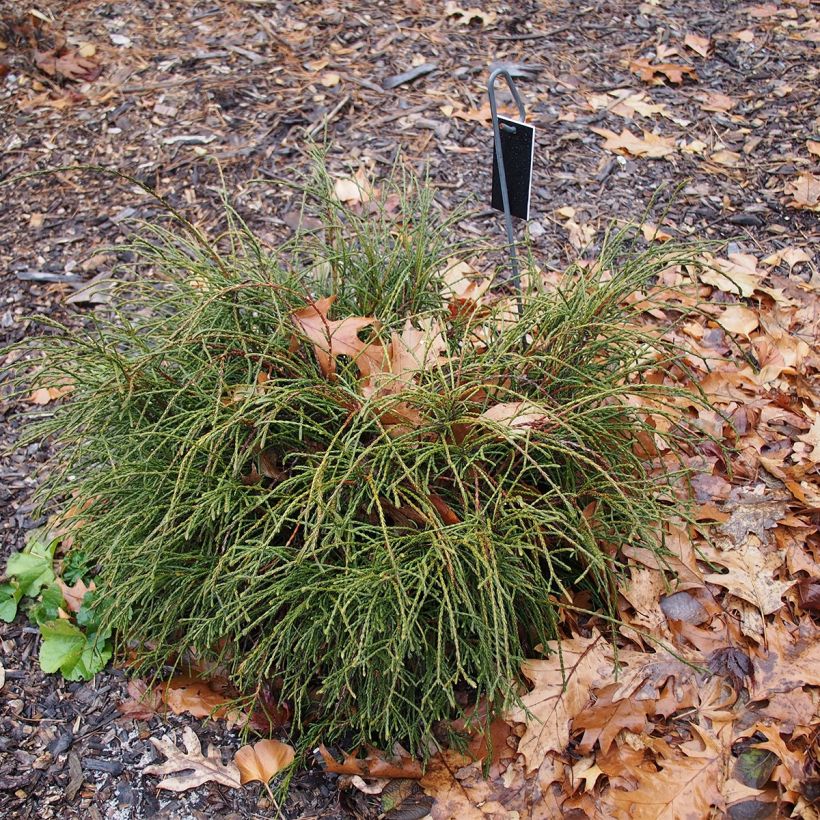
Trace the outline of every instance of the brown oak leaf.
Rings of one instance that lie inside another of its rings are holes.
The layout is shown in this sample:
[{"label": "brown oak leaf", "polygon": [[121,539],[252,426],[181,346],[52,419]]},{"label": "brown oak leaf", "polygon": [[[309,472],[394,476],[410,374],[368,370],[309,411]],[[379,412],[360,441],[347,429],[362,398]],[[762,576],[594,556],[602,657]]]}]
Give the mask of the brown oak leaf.
[{"label": "brown oak leaf", "polygon": [[550,751],[562,752],[566,747],[570,736],[570,723],[589,702],[591,682],[596,679],[599,668],[607,664],[606,644],[597,632],[590,638],[576,637],[569,640],[549,642],[550,656],[546,659],[526,660],[522,666],[522,673],[533,685],[532,690],[521,698],[522,706],[512,709],[505,719],[517,723],[524,723],[526,728],[519,745],[519,753],[524,756],[528,772],[537,768]]},{"label": "brown oak leaf", "polygon": [[632,791],[615,788],[610,793],[611,801],[631,820],[697,820],[709,816],[714,807],[721,808],[724,800],[721,794],[727,751],[710,732],[693,724],[692,729],[700,739],[683,745],[675,756],[659,761],[661,772],[634,770],[639,776],[638,788]]},{"label": "brown oak leaf", "polygon": [[591,752],[597,740],[601,751],[604,755],[622,729],[627,729],[637,734],[643,733],[647,727],[647,715],[653,713],[653,703],[649,700],[638,700],[630,698],[614,699],[614,696],[620,688],[618,683],[613,683],[598,692],[596,701],[573,719],[572,726],[573,730],[584,729],[584,734],[579,745],[579,751],[583,753]]},{"label": "brown oak leaf", "polygon": [[149,688],[145,681],[138,679],[128,680],[127,689],[129,697],[117,706],[118,709],[123,716],[137,720],[147,720],[159,713],[163,705],[162,697],[157,688]]},{"label": "brown oak leaf", "polygon": [[57,582],[62,592],[64,600],[68,609],[72,612],[79,612],[86,594],[95,589],[95,584],[93,580],[90,585],[86,585],[81,579],[78,579],[73,586],[69,586],[64,582],[62,578],[58,578]]},{"label": "brown oak leaf", "polygon": [[733,595],[756,606],[763,615],[770,615],[778,611],[783,605],[782,596],[795,583],[796,579],[781,581],[773,578],[773,574],[780,568],[782,561],[781,557],[773,553],[765,553],[754,543],[749,540],[736,548],[728,550],[709,550],[709,557],[726,568],[729,572],[723,573],[714,572],[704,576],[705,581],[724,587]]},{"label": "brown oak leaf", "polygon": [[643,130],[643,137],[637,136],[624,127],[619,135],[606,128],[594,127],[590,129],[595,133],[606,138],[604,148],[617,153],[625,153],[638,157],[661,158],[675,152],[675,140],[671,137],[663,137],[648,131]]},{"label": "brown oak leaf", "polygon": [[785,187],[785,193],[791,198],[789,204],[792,208],[804,209],[814,211],[820,211],[820,177],[810,172],[803,172],[795,179],[787,183]]},{"label": "brown oak leaf", "polygon": [[740,545],[746,541],[750,533],[754,533],[764,545],[771,543],[771,530],[777,527],[778,523],[787,513],[787,501],[783,498],[776,498],[766,494],[744,489],[736,489],[731,494],[724,507],[731,512],[729,520],[720,526],[720,530],[736,544]]},{"label": "brown oak leaf", "polygon": [[767,630],[768,650],[764,656],[754,660],[755,673],[752,700],[762,700],[769,698],[776,693],[784,693],[799,689],[805,685],[812,686],[820,686],[820,630],[808,621],[790,633],[781,623]]},{"label": "brown oak leaf", "polygon": [[356,775],[365,778],[397,778],[418,779],[422,777],[422,767],[419,761],[411,757],[400,747],[395,748],[392,757],[369,747],[366,757],[360,758],[355,750],[353,754],[343,753],[343,762],[338,762],[322,743],[319,750],[328,771],[339,774]]},{"label": "brown oak leaf", "polygon": [[187,752],[181,752],[171,740],[151,738],[151,741],[158,751],[168,759],[164,763],[147,766],[144,770],[144,774],[157,775],[171,775],[158,782],[158,788],[179,792],[186,791],[212,781],[233,788],[239,788],[241,784],[240,771],[234,763],[222,764],[219,750],[213,747],[204,756],[199,739],[190,727],[184,727],[182,739]]},{"label": "brown oak leaf", "polygon": [[698,80],[695,69],[690,66],[667,63],[651,64],[645,60],[632,60],[629,66],[630,70],[638,75],[642,81],[655,85],[663,84],[663,76],[671,83],[680,84],[684,82],[684,75],[693,80]]},{"label": "brown oak leaf", "polygon": [[530,427],[544,421],[547,415],[543,408],[530,402],[519,401],[500,403],[492,406],[478,416],[479,419],[491,422],[514,429],[522,429]]},{"label": "brown oak leaf", "polygon": [[335,374],[336,358],[341,355],[348,356],[355,360],[362,375],[368,375],[377,366],[383,362],[384,352],[382,346],[367,344],[358,338],[358,332],[376,322],[375,317],[350,317],[340,320],[329,320],[328,312],[336,297],[332,296],[319,299],[290,315],[291,319],[297,327],[312,343],[322,373],[327,377]]},{"label": "brown oak leaf", "polygon": [[71,81],[92,81],[98,77],[101,71],[100,66],[93,60],[83,57],[79,53],[61,48],[43,52],[35,50],[35,63],[39,69],[50,76],[60,76]]},{"label": "brown oak leaf", "polygon": [[237,709],[230,707],[230,698],[210,687],[205,681],[184,676],[180,676],[171,679],[168,683],[160,687],[161,696],[170,710],[176,714],[188,713],[199,718],[209,717],[226,719],[229,725],[244,724],[245,716]]}]

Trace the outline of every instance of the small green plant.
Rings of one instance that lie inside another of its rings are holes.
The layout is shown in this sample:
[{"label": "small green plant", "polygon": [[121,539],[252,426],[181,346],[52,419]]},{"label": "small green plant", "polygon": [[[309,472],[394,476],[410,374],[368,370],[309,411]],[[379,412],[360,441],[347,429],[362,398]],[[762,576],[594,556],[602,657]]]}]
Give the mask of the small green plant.
[{"label": "small green plant", "polygon": [[[58,455],[41,493],[47,505],[72,493],[83,514],[64,521],[83,557],[68,560],[98,571],[95,617],[126,646],[140,668],[156,668],[193,651],[222,665],[240,691],[251,694],[271,685],[289,703],[305,744],[346,734],[351,742],[401,740],[419,750],[435,722],[458,713],[462,703],[484,697],[495,710],[517,699],[520,660],[555,635],[561,606],[582,592],[592,607],[613,615],[622,546],[663,551],[661,521],[682,512],[679,469],[659,452],[675,455],[693,438],[675,405],[696,400],[665,377],[682,362],[679,349],[639,324],[632,295],[649,287],[665,267],[690,258],[690,251],[669,245],[640,253],[628,247],[626,232],[609,236],[596,266],[572,268],[556,287],[543,287],[533,267],[520,314],[502,285],[480,300],[475,282],[454,288],[449,260],[457,249],[435,216],[431,192],[406,178],[354,212],[335,199],[329,176],[320,168],[309,195],[323,227],[271,253],[228,209],[229,231],[214,245],[183,220],[180,234],[145,224],[132,245],[142,269],[113,290],[111,314],[83,336],[53,323],[28,345],[38,367],[37,386],[73,386],[63,403],[45,411],[28,438],[53,437]],[[43,645],[48,667],[88,671],[90,638],[52,620]]]},{"label": "small green plant", "polygon": [[[75,614],[66,602],[64,590],[67,580],[64,563],[62,580],[56,576],[54,554],[60,539],[44,537],[41,532],[33,532],[24,550],[11,555],[6,566],[7,582],[0,584],[0,619],[9,623],[16,617],[20,601],[29,598],[28,619],[39,626],[42,638],[39,654],[40,666],[45,673],[59,672],[68,680],[90,680],[95,674],[103,669],[112,656],[111,629],[101,627],[94,605],[95,591],[86,591]],[[75,557],[71,562],[73,583],[86,579],[86,573],[79,571]]]}]

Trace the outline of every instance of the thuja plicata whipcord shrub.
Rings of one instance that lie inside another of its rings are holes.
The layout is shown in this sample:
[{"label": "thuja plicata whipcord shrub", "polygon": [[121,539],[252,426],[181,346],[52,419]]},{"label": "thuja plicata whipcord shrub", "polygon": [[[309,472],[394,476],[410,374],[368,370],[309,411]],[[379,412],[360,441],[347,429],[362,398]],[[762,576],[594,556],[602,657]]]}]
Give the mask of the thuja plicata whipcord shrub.
[{"label": "thuja plicata whipcord shrub", "polygon": [[[298,737],[404,743],[417,752],[435,724],[479,700],[504,709],[521,692],[520,661],[556,635],[561,607],[576,600],[612,619],[623,546],[663,552],[662,521],[684,514],[685,441],[693,440],[680,406],[697,401],[668,374],[683,368],[681,351],[640,317],[662,298],[658,275],[692,253],[672,244],[636,251],[624,231],[609,234],[594,265],[576,265],[550,285],[530,263],[520,309],[506,285],[473,278],[448,221],[438,219],[431,190],[403,174],[355,210],[335,199],[331,177],[319,166],[306,199],[322,225],[274,250],[264,246],[229,208],[227,233],[212,243],[182,218],[176,231],[142,224],[131,244],[140,270],[119,282],[84,334],[45,320],[15,365],[28,387],[70,386],[61,403],[43,408],[25,440],[52,438],[56,453],[40,492],[44,506],[75,511],[60,522],[96,572],[96,616],[135,670],[158,669],[191,651],[219,663],[239,692],[252,694],[265,684],[289,704]],[[663,309],[670,325],[685,315],[673,298]]]}]

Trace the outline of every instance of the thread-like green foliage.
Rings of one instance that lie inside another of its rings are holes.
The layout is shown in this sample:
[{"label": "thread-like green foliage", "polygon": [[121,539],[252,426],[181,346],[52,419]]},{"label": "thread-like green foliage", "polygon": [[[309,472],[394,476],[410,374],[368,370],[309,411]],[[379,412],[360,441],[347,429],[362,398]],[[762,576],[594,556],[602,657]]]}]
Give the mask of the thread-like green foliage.
[{"label": "thread-like green foliage", "polygon": [[[659,521],[679,508],[673,492],[637,442],[640,433],[661,436],[645,413],[672,414],[676,392],[656,377],[678,359],[678,351],[639,328],[625,300],[683,253],[677,248],[628,253],[620,236],[610,238],[595,269],[569,271],[556,291],[527,293],[519,321],[509,321],[509,301],[495,308],[453,310],[442,293],[443,262],[452,252],[446,229],[435,222],[430,192],[405,181],[398,219],[379,206],[358,216],[333,201],[327,176],[320,172],[316,189],[324,228],[274,253],[266,249],[231,215],[230,233],[220,246],[145,226],[134,246],[141,265],[154,271],[113,291],[111,317],[83,336],[56,326],[28,343],[39,355],[39,385],[73,381],[73,392],[58,406],[48,409],[29,437],[52,436],[58,445],[43,499],[71,496],[81,514],[67,520],[78,546],[98,568],[99,615],[136,654],[141,668],[161,665],[192,647],[201,656],[219,657],[240,690],[252,694],[261,683],[274,684],[294,707],[295,724],[308,739],[348,733],[352,740],[403,740],[417,749],[435,721],[457,713],[459,690],[499,706],[515,699],[521,658],[556,634],[559,605],[579,590],[588,590],[593,604],[612,615],[619,551],[624,544],[660,551]],[[318,297],[336,295],[330,318],[375,314],[380,323],[361,332],[384,343],[410,319],[417,327],[434,320],[444,329],[447,353],[398,392],[387,390],[364,398],[357,362],[340,357],[335,380],[323,375],[311,344],[298,333],[290,315]],[[481,417],[490,407],[520,401],[540,418],[527,427]],[[400,402],[420,417],[420,424],[387,424]]]}]

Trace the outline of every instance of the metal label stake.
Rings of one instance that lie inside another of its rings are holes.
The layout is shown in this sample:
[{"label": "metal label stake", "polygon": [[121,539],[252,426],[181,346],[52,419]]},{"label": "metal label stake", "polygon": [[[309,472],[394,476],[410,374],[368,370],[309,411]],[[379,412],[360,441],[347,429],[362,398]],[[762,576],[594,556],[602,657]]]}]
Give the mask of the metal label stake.
[{"label": "metal label stake", "polygon": [[[521,285],[512,219],[513,215],[527,219],[529,214],[530,181],[532,165],[532,154],[534,142],[532,127],[525,124],[526,113],[525,108],[511,75],[505,68],[497,68],[490,75],[488,81],[488,95],[491,109],[494,138],[494,150],[502,208],[504,215],[512,273],[512,281],[516,290],[517,308],[520,317],[522,309]],[[526,186],[520,185],[516,193],[523,195],[518,197],[515,215],[511,206],[502,130],[508,135],[516,135],[522,138],[521,142],[522,150],[515,149],[516,163],[522,173],[526,173]],[[520,122],[499,119],[495,93],[495,84],[498,76],[503,76],[518,108]],[[494,188],[493,207],[497,208],[496,199],[496,192]],[[529,156],[525,156],[527,145]]]}]

